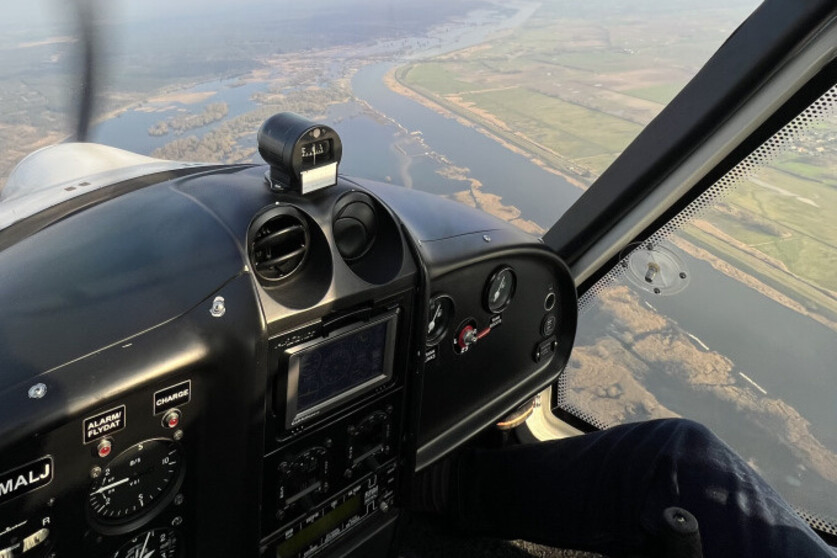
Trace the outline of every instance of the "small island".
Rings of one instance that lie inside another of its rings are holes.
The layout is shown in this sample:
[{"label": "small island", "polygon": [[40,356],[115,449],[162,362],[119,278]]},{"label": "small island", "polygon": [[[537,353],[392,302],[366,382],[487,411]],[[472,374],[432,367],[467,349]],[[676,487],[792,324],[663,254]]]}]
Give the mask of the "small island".
[{"label": "small island", "polygon": [[224,119],[229,114],[229,105],[225,102],[207,104],[201,113],[195,114],[186,114],[175,116],[159,122],[155,124],[148,129],[149,136],[164,136],[170,133],[179,135],[187,131],[205,126]]}]

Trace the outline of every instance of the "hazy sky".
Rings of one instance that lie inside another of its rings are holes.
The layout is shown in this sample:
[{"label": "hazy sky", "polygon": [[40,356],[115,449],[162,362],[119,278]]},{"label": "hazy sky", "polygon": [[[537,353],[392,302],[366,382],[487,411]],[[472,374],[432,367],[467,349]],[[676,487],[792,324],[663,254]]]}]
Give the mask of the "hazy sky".
[{"label": "hazy sky", "polygon": [[[30,31],[35,33],[50,32],[71,32],[74,21],[74,12],[78,2],[92,2],[109,21],[128,22],[161,18],[182,17],[197,14],[217,13],[231,10],[238,11],[249,5],[274,5],[277,10],[291,10],[300,5],[299,1],[289,0],[28,0],[26,1],[5,2],[0,13],[0,28],[12,28],[18,31]],[[302,4],[307,6],[323,2],[323,0],[308,1]]]},{"label": "hazy sky", "polygon": [[[297,15],[301,13],[314,14],[328,10],[357,6],[362,10],[387,11],[403,7],[407,4],[428,4],[422,0],[15,0],[4,2],[0,14],[0,29],[10,30],[19,35],[28,31],[33,33],[58,32],[68,33],[72,31],[75,6],[80,2],[91,2],[99,6],[108,21],[130,22],[158,19],[185,19],[191,16],[217,15],[226,12],[237,15],[247,11],[247,7],[259,5],[275,10],[280,14],[284,12]],[[650,4],[663,9],[681,9],[685,6],[695,7],[704,4],[736,5],[743,3],[757,4],[757,0],[612,0],[612,2],[596,2],[597,6],[629,7],[633,4]],[[588,5],[587,0],[551,0],[560,2],[570,12]],[[448,0],[453,4],[461,0]]]}]

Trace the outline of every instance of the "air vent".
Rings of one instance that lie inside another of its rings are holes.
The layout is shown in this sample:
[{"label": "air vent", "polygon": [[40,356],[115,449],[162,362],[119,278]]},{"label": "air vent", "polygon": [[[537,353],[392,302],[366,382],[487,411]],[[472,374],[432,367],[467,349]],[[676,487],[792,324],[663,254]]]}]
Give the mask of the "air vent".
[{"label": "air vent", "polygon": [[298,210],[288,207],[282,207],[268,212],[256,219],[251,230],[249,246],[251,261],[255,272],[263,281],[276,282],[286,279],[301,267],[307,256],[309,245],[309,234],[306,219]]},{"label": "air vent", "polygon": [[376,237],[378,226],[378,220],[374,203],[371,197],[361,192],[352,192],[341,197],[335,205],[333,223],[333,232],[337,248],[344,260],[348,262],[356,261],[368,253],[373,244]]}]

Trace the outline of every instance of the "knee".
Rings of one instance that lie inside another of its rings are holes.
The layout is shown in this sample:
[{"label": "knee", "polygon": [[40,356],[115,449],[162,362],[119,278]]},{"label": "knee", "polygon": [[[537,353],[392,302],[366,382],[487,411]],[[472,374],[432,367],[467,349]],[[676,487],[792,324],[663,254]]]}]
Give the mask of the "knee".
[{"label": "knee", "polygon": [[669,419],[663,419],[664,422],[668,423],[668,427],[684,436],[700,438],[715,438],[715,436],[708,427],[696,421],[685,418],[673,418]]},{"label": "knee", "polygon": [[665,444],[682,449],[684,446],[695,450],[707,450],[711,448],[722,447],[727,447],[711,430],[701,423],[689,419],[679,418],[670,418],[657,421],[653,421],[655,429],[659,429],[669,443]]}]

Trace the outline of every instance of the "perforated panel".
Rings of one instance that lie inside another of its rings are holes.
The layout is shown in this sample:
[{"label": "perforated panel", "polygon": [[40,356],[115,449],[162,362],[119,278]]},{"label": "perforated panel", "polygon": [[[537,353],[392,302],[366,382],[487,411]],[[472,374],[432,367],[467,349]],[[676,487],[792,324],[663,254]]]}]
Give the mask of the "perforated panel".
[{"label": "perforated panel", "polygon": [[568,396],[566,369],[558,379],[556,393],[557,402],[558,406],[574,416],[599,429],[605,429],[615,425],[608,424],[592,413],[574,404]]},{"label": "perforated panel", "polygon": [[[671,234],[696,218],[732,192],[743,182],[752,176],[760,169],[774,161],[777,156],[793,144],[805,130],[811,126],[824,121],[837,111],[837,86],[834,86],[824,94],[778,132],[744,159],[659,230],[646,240],[644,244],[657,244],[667,239]],[[597,295],[609,287],[615,279],[624,273],[623,265],[617,265],[612,269],[579,298],[579,315],[583,314]],[[634,250],[630,250],[621,261],[625,261]]]},{"label": "perforated panel", "polygon": [[798,507],[794,507],[795,511],[807,522],[815,529],[822,532],[830,535],[837,536],[837,524],[831,519],[825,518],[817,514],[812,513]]}]

